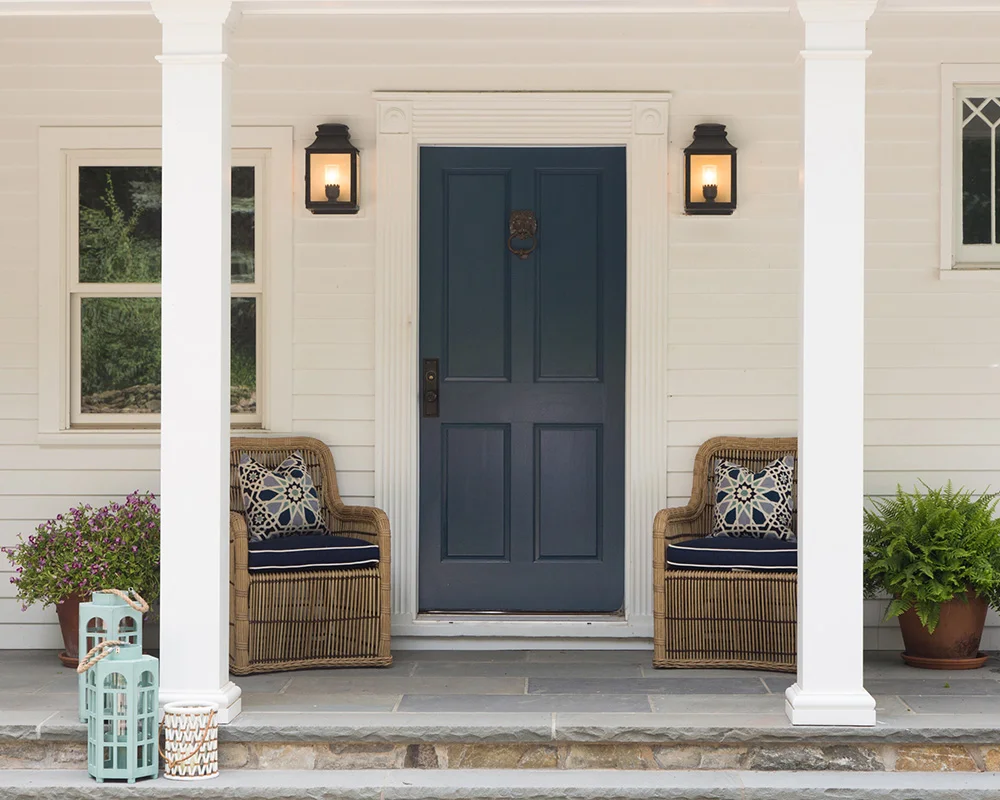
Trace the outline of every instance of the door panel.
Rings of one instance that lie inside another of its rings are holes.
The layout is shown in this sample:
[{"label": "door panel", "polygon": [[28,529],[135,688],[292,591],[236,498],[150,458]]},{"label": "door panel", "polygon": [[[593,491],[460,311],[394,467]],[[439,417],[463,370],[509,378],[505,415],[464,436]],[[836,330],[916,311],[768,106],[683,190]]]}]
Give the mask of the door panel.
[{"label": "door panel", "polygon": [[[419,603],[423,611],[616,612],[622,605],[624,572],[625,157],[623,148],[425,148],[421,151],[420,358],[441,358],[438,417],[421,418],[421,470]],[[533,210],[538,220],[537,249],[523,261],[508,250],[508,224],[512,210]]]}]

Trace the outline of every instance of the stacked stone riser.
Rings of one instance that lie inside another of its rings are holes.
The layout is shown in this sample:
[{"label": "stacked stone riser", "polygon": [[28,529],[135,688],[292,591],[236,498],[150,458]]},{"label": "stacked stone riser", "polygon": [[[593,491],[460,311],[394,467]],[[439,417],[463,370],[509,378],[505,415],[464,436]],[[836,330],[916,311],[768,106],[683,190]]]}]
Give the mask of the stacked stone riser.
[{"label": "stacked stone riser", "polygon": [[[515,742],[469,743],[296,742],[224,741],[218,745],[221,769],[270,770],[458,769],[565,770],[606,769],[651,771],[656,770],[735,770],[754,771],[821,770],[864,772],[1000,772],[1000,744],[968,743],[805,742],[714,743],[710,742],[657,743]],[[0,769],[86,769],[86,744],[80,741],[34,741],[22,739],[0,741]]]}]

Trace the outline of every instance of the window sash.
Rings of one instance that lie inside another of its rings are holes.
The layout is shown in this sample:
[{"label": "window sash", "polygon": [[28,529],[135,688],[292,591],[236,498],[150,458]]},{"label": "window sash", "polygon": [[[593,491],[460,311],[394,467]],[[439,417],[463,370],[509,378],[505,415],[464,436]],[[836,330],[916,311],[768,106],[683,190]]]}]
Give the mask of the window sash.
[{"label": "window sash", "polygon": [[[139,150],[78,150],[67,153],[66,210],[66,298],[65,316],[69,321],[69,360],[68,403],[70,427],[74,429],[159,429],[161,414],[82,414],[81,299],[88,297],[161,297],[161,284],[97,283],[79,281],[79,168],[89,166],[161,166],[160,150]],[[261,428],[265,413],[268,355],[264,350],[266,314],[264,288],[268,249],[267,196],[267,151],[241,149],[233,151],[232,166],[252,166],[254,170],[254,282],[230,282],[231,297],[251,297],[256,299],[256,411],[252,414],[230,414],[233,428]]]},{"label": "window sash", "polygon": [[982,267],[1000,267],[1000,244],[997,240],[1000,233],[997,229],[997,197],[998,167],[995,143],[999,125],[991,125],[993,136],[991,144],[991,231],[992,243],[966,244],[964,226],[964,123],[966,100],[975,97],[1000,98],[1000,84],[984,84],[963,84],[954,86],[954,103],[952,115],[953,157],[953,184],[952,209],[954,248],[954,259],[957,264],[974,265]]}]

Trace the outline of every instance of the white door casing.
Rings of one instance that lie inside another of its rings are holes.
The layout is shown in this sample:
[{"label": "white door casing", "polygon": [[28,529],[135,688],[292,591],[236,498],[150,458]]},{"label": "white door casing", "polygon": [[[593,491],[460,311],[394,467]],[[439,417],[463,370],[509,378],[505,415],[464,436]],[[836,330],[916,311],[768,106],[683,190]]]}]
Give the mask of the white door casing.
[{"label": "white door casing", "polygon": [[[666,328],[668,215],[669,93],[381,92],[375,94],[377,113],[376,347],[376,420],[375,503],[387,512],[392,525],[393,636],[415,646],[433,646],[434,637],[470,636],[464,646],[509,647],[520,641],[537,647],[575,637],[589,640],[648,639],[652,634],[652,519],[666,497],[667,332]],[[433,145],[470,146],[625,146],[627,153],[627,263],[625,597],[624,617],[422,617],[418,615],[419,405],[418,301],[419,287],[419,148]]]}]

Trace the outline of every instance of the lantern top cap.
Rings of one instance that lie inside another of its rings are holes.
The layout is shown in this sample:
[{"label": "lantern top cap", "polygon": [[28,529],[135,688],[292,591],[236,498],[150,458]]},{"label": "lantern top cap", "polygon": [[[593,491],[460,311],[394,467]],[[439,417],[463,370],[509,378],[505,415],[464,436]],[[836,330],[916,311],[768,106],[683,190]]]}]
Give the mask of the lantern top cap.
[{"label": "lantern top cap", "polygon": [[350,140],[349,128],[346,124],[336,123],[325,123],[317,126],[316,139],[307,149],[311,151],[356,152],[357,150]]},{"label": "lantern top cap", "polygon": [[727,140],[726,125],[718,123],[702,123],[695,126],[693,142],[683,151],[687,154],[694,153],[736,153],[736,148]]}]

